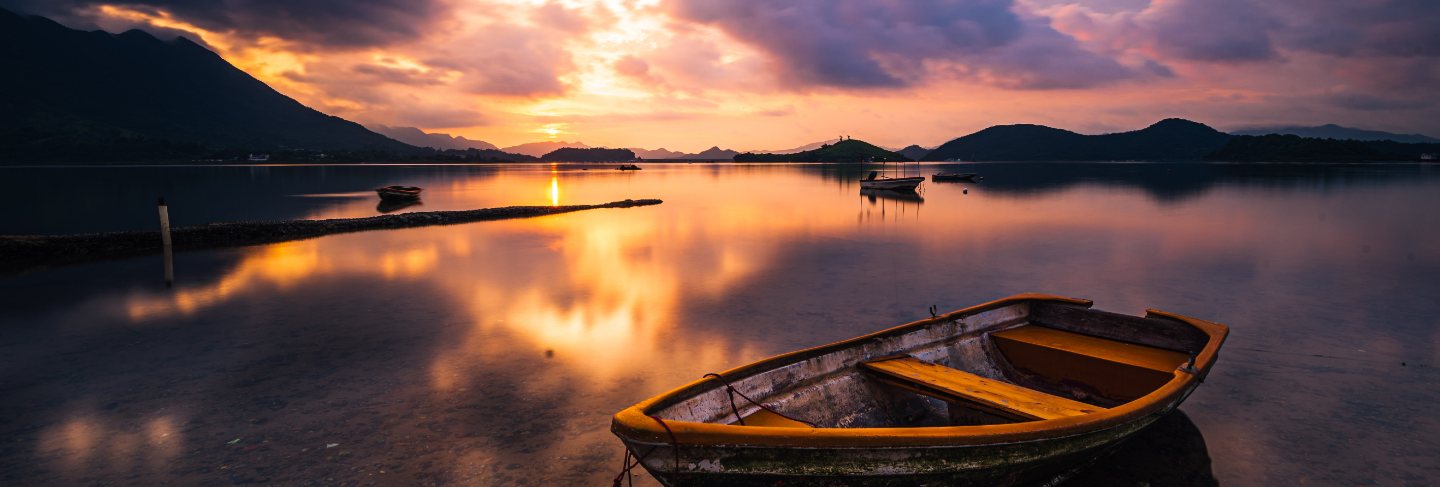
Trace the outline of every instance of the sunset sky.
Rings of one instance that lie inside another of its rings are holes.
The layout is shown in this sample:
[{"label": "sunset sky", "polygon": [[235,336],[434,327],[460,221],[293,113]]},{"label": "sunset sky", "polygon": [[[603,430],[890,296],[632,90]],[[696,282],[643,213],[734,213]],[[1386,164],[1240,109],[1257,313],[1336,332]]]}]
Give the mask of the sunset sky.
[{"label": "sunset sky", "polygon": [[1258,126],[1335,124],[1440,136],[1440,2],[1433,0],[808,0],[782,1],[722,0],[224,0],[146,0],[112,3],[81,0],[0,0],[4,8],[51,18],[72,27],[113,31],[141,28],[166,39],[180,34],[202,43],[277,90],[321,111],[364,123],[415,127],[508,145],[544,140],[582,141],[594,145],[698,151],[714,145],[738,150],[787,148],[844,134],[888,146],[937,144],[994,124],[1039,123],[1089,133],[1133,130],[1167,117],[1184,117],[1227,130]]}]

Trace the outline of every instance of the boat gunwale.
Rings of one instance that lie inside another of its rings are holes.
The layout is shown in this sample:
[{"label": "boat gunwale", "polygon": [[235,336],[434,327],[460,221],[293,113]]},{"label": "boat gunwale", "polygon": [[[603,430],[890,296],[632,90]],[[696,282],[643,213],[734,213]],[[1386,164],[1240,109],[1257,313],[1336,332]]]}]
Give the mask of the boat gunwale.
[{"label": "boat gunwale", "polygon": [[[736,425],[670,420],[653,417],[648,413],[722,386],[720,382],[703,378],[640,402],[617,413],[612,420],[612,432],[626,441],[697,446],[743,445],[825,448],[959,446],[1020,442],[1076,435],[1117,426],[1177,405],[1206,376],[1218,357],[1218,351],[1228,335],[1228,326],[1156,309],[1147,309],[1145,318],[1170,320],[1194,327],[1207,335],[1208,341],[1194,357],[1194,364],[1174,369],[1172,379],[1148,394],[1125,404],[1083,416],[995,425],[861,428],[796,428]],[[719,374],[727,382],[767,372],[821,355],[855,346],[865,341],[902,334],[935,324],[990,310],[1031,302],[1050,302],[1092,308],[1092,300],[1026,292],[951,312],[832,343],[785,353],[728,370]]]}]

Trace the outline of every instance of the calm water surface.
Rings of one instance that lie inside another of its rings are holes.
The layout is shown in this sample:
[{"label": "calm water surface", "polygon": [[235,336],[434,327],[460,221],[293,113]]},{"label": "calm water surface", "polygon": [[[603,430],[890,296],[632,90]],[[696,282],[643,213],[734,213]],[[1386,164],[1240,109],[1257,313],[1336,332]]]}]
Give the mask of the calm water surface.
[{"label": "calm water surface", "polygon": [[700,376],[794,349],[826,343],[927,316],[927,306],[954,309],[1020,292],[1044,292],[1094,299],[1098,308],[1134,314],[1151,307],[1223,322],[1233,331],[1214,371],[1139,461],[1120,456],[1104,461],[1085,481],[1095,485],[1155,483],[1138,463],[1177,465],[1198,485],[1211,476],[1228,485],[1428,485],[1440,482],[1440,297],[1440,167],[1415,165],[983,164],[924,168],[974,170],[987,176],[981,183],[926,183],[919,198],[860,194],[862,168],[813,165],[650,165],[636,173],[566,166],[0,168],[7,187],[0,233],[68,233],[155,228],[154,198],[164,195],[177,225],[243,220],[377,215],[374,186],[403,183],[426,187],[423,205],[397,211],[608,202],[628,198],[662,198],[663,206],[589,211],[541,218],[341,235],[279,244],[177,254],[175,288],[164,287],[159,256],[37,270],[0,279],[0,484],[424,484],[609,485],[622,451],[608,430],[611,413]]}]

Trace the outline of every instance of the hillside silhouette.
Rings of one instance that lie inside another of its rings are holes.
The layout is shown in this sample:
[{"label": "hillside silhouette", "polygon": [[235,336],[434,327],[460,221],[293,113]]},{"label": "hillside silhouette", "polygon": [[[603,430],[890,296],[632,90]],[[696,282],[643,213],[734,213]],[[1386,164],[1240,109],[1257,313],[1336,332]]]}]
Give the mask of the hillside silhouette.
[{"label": "hillside silhouette", "polygon": [[1045,126],[1028,124],[995,126],[950,141],[929,152],[922,160],[928,161],[962,160],[967,161],[1090,161],[1135,160],[1162,161],[1201,160],[1207,155],[1224,146],[1231,136],[1200,123],[1174,118],[1163,120],[1141,130],[1100,135],[1087,135]]},{"label": "hillside silhouette", "polygon": [[0,106],[6,115],[0,121],[0,159],[47,160],[116,160],[198,156],[216,148],[249,151],[298,150],[339,150],[408,153],[417,149],[375,133],[355,123],[316,111],[278,92],[235,67],[210,50],[182,37],[166,41],[136,29],[119,34],[73,30],[42,17],[23,17],[0,8],[0,62],[7,67],[7,75],[0,77]]}]

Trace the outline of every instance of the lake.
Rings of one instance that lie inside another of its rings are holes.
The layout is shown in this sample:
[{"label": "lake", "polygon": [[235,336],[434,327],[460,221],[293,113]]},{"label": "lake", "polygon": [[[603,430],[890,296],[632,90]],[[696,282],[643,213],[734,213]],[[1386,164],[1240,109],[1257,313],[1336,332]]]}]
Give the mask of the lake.
[{"label": "lake", "polygon": [[[692,380],[779,353],[839,340],[916,319],[1026,291],[1094,299],[1097,308],[1134,315],[1153,307],[1228,324],[1232,332],[1212,373],[1167,424],[1077,480],[1084,485],[1168,484],[1287,485],[1430,485],[1440,481],[1440,290],[1440,165],[1360,165],[983,163],[924,166],[919,172],[974,171],[986,178],[976,183],[925,183],[918,195],[862,194],[857,183],[870,167],[809,164],[646,164],[643,171],[620,172],[607,165],[110,167],[4,168],[2,234],[76,233],[157,228],[155,199],[165,197],[176,226],[228,221],[370,216],[386,211],[447,210],[516,205],[565,205],[660,197],[661,206],[594,210],[536,218],[339,235],[261,246],[179,253],[174,258],[175,285],[165,287],[160,256],[93,262],[0,276],[0,484],[419,484],[608,485],[620,466],[622,448],[609,431],[610,416],[624,407]],[[372,188],[390,184],[424,186],[423,205],[380,209]]]}]

